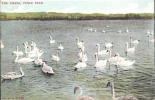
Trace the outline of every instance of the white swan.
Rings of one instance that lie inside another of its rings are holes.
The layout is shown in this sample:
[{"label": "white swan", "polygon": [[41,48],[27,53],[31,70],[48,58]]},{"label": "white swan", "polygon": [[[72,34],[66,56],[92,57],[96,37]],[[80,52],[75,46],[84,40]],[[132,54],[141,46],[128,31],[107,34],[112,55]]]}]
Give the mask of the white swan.
[{"label": "white swan", "polygon": [[51,67],[46,64],[45,63],[44,61],[43,64],[42,71],[47,74],[54,74],[54,72],[52,68],[53,67]]},{"label": "white swan", "polygon": [[43,60],[41,59],[40,58],[39,53],[37,51],[37,56],[38,56],[36,60],[34,62],[35,65],[40,66],[43,64]]},{"label": "white swan", "polygon": [[13,80],[12,79],[20,78],[24,76],[24,73],[21,66],[20,65],[20,70],[21,74],[15,73],[17,72],[9,72],[3,75],[1,75],[2,79],[7,80],[11,80],[9,79]]},{"label": "white swan", "polygon": [[108,53],[108,51],[106,50],[100,50],[100,44],[96,44],[97,48],[97,51],[98,55],[107,55]]},{"label": "white swan", "polygon": [[82,88],[79,86],[78,86],[74,88],[74,95],[78,89],[79,91],[80,89],[80,93],[77,100],[96,100],[94,99],[93,98],[88,96],[84,96],[82,95],[83,93]]},{"label": "white swan", "polygon": [[132,47],[129,48],[128,43],[129,42],[126,42],[126,52],[125,50],[126,55],[129,53],[134,53],[135,51],[135,47],[130,48]]},{"label": "white swan", "polygon": [[140,40],[132,40],[132,37],[130,37],[130,43],[135,45],[139,44]]},{"label": "white swan", "polygon": [[1,42],[1,48],[4,48],[4,45],[1,40],[0,44]]},{"label": "white swan", "polygon": [[13,53],[13,54],[21,56],[23,56],[24,53],[22,51],[18,51],[18,45],[15,52],[14,50]]},{"label": "white swan", "polygon": [[35,60],[27,57],[26,57],[18,59],[19,56],[17,54],[15,61],[16,62],[21,64],[25,64],[33,61]]},{"label": "white swan", "polygon": [[105,68],[107,63],[107,60],[99,60],[97,53],[95,54],[96,62],[95,67],[98,68]]},{"label": "white swan", "polygon": [[123,96],[119,97],[115,97],[114,83],[112,82],[108,82],[107,85],[107,87],[111,87],[112,99],[113,100],[139,100],[137,98],[131,95]]},{"label": "white swan", "polygon": [[63,51],[64,47],[63,48],[62,43],[60,43],[58,47],[58,50]]},{"label": "white swan", "polygon": [[83,62],[79,62],[74,66],[75,68],[75,70],[82,68],[85,68],[87,65],[85,61],[81,61]]},{"label": "white swan", "polygon": [[56,55],[52,55],[52,60],[57,62],[60,61],[58,49],[56,52]]},{"label": "white swan", "polygon": [[127,34],[129,31],[128,27],[126,30]]},{"label": "white swan", "polygon": [[49,36],[50,40],[50,44],[56,43],[55,42],[55,41],[52,37],[51,35]]},{"label": "white swan", "polygon": [[113,47],[113,42],[109,43],[111,42],[107,43],[105,43],[106,50],[107,49],[109,49]]},{"label": "white swan", "polygon": [[101,31],[104,33],[106,33],[106,31],[104,30]]}]

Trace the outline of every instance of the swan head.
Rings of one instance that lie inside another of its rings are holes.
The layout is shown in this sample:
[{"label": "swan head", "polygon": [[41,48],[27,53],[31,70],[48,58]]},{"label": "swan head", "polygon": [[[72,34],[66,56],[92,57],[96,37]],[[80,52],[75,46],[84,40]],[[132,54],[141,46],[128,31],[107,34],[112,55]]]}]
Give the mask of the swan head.
[{"label": "swan head", "polygon": [[111,85],[112,87],[111,82],[108,82],[106,86],[107,87],[111,87]]}]

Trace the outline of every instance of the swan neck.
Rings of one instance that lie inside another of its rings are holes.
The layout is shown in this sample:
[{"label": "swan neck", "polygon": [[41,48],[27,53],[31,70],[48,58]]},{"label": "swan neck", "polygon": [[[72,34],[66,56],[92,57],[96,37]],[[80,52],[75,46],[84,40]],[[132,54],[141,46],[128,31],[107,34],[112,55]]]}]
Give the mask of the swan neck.
[{"label": "swan neck", "polygon": [[96,62],[100,61],[98,59],[98,54],[96,54]]},{"label": "swan neck", "polygon": [[19,57],[17,54],[15,61],[16,63],[18,61],[18,57]]},{"label": "swan neck", "polygon": [[20,68],[21,76],[24,76],[24,73],[21,66]]},{"label": "swan neck", "polygon": [[115,93],[114,88],[114,84],[112,82],[111,90],[112,94],[112,98],[115,99]]},{"label": "swan neck", "polygon": [[98,53],[100,50],[100,45],[98,43],[97,48],[98,46]]}]

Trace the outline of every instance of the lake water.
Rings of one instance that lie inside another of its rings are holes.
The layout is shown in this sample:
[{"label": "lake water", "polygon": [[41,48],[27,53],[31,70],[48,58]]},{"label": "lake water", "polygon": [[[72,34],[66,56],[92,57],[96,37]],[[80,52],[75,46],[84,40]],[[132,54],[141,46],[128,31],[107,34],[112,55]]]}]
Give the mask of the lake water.
[{"label": "lake water", "polygon": [[[6,48],[1,49],[1,74],[11,71],[19,72],[19,64],[14,63],[15,57],[12,53],[12,51],[16,50],[16,46],[18,45],[20,49],[24,51],[23,46],[23,42],[27,41],[29,42],[33,41],[36,42],[37,46],[45,52],[41,58],[47,61],[48,65],[52,66],[56,74],[52,76],[48,76],[42,73],[41,67],[34,67],[33,63],[23,65],[23,69],[25,73],[25,75],[22,79],[18,79],[9,81],[5,81],[1,83],[1,99],[4,100],[20,100],[20,98],[26,100],[76,100],[78,93],[74,95],[73,90],[75,86],[81,86],[83,89],[83,95],[87,95],[92,97],[98,100],[111,100],[110,88],[106,88],[106,83],[109,81],[113,81],[115,84],[115,92],[117,97],[123,95],[132,94],[141,100],[152,100],[155,96],[155,79],[154,56],[154,47],[153,43],[148,44],[148,40],[146,36],[147,30],[153,31],[154,25],[153,20],[96,20],[74,21],[61,20],[49,21],[32,21],[21,20],[17,21],[1,21],[1,38]],[[97,43],[101,43],[101,48],[104,49],[104,43],[114,41],[114,47],[112,50],[113,55],[118,52],[121,56],[125,57],[125,42],[129,41],[130,35],[135,39],[139,39],[140,43],[136,46],[135,54],[129,55],[127,58],[131,60],[135,60],[135,64],[129,69],[123,69],[119,68],[118,74],[116,71],[115,67],[111,65],[111,71],[108,68],[103,71],[97,70],[94,67],[95,61],[94,54],[97,50],[96,45]],[[74,71],[74,67],[78,60],[77,55],[79,51],[76,44],[76,37],[78,37],[84,41],[88,58],[87,68],[79,71]],[[56,53],[56,50],[60,41],[64,47],[64,51],[60,53],[60,61],[56,64],[53,60],[52,62],[51,56]],[[50,45],[49,42],[49,34],[52,34],[54,38],[58,43]],[[96,28],[97,32],[91,32],[86,29],[91,27]],[[130,29],[128,33],[125,32],[126,28]],[[106,30],[106,33],[102,33],[102,29]],[[117,30],[122,30],[122,33],[118,33]],[[110,27],[105,27],[108,25]]]}]

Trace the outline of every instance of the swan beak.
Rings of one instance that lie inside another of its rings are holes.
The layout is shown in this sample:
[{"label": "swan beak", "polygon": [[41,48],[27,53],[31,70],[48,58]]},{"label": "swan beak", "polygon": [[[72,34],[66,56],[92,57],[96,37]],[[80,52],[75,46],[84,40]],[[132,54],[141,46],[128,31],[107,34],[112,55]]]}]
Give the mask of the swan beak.
[{"label": "swan beak", "polygon": [[108,82],[106,86],[107,87],[111,86],[111,82]]},{"label": "swan beak", "polygon": [[79,88],[80,87],[75,87],[74,90],[74,95],[76,92]]}]

